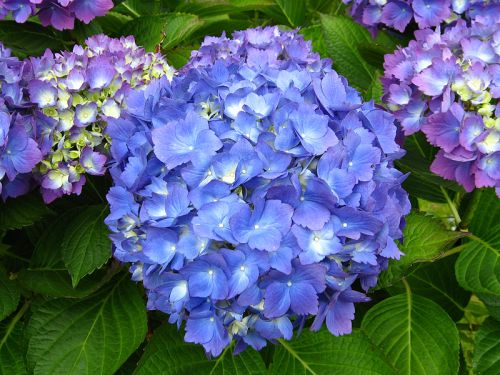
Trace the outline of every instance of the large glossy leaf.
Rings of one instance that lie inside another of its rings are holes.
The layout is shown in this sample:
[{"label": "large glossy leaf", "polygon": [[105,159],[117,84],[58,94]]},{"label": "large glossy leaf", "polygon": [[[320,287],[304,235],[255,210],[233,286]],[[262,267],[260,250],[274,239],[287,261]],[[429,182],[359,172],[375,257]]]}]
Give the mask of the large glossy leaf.
[{"label": "large glossy leaf", "polygon": [[61,249],[61,238],[64,236],[68,223],[81,209],[75,209],[67,212],[46,223],[47,224],[41,227],[42,234],[37,242],[28,268],[21,270],[18,274],[18,282],[24,288],[33,292],[54,297],[65,297],[80,298],[85,297],[99,289],[112,275],[115,269],[101,270],[83,278],[76,287],[73,286],[71,277],[63,261]]},{"label": "large glossy leaf", "polygon": [[483,192],[479,201],[469,228],[473,235],[470,237],[470,241],[460,255],[455,268],[457,280],[464,288],[478,293],[489,294],[496,296],[500,296],[500,201],[495,195],[494,191],[491,189]]},{"label": "large glossy leaf", "polygon": [[416,264],[426,262],[431,262],[439,259],[450,246],[459,239],[465,236],[465,233],[447,230],[439,220],[421,213],[414,212],[406,217],[406,226],[404,230],[403,242],[400,246],[401,251],[405,254],[399,261],[390,260],[388,269],[381,274],[379,284],[379,288],[388,286],[399,280],[405,275],[409,273]]},{"label": "large glossy leaf", "polygon": [[325,44],[328,54],[333,60],[333,65],[338,72],[346,77],[351,85],[359,89],[365,96],[370,90],[374,81],[378,80],[378,74],[373,66],[366,62],[358,50],[358,46],[362,44],[371,43],[372,39],[368,31],[348,17],[342,16],[332,16],[322,15],[321,20],[322,28],[325,40]]},{"label": "large glossy leaf", "polygon": [[170,48],[184,43],[192,33],[202,26],[204,22],[197,15],[182,13],[172,13],[166,17],[163,31],[164,35],[164,38],[162,42],[162,48]]},{"label": "large glossy leaf", "polygon": [[62,256],[65,264],[72,278],[73,287],[77,285],[80,279],[86,275],[91,273],[103,265],[111,257],[111,242],[108,237],[108,230],[104,222],[107,212],[107,207],[98,205],[96,206],[89,206],[73,217],[69,223],[62,239]]},{"label": "large glossy leaf", "polygon": [[379,348],[400,374],[423,375],[433,374],[448,375],[454,375],[458,372],[459,360],[459,340],[457,328],[454,323],[444,310],[429,299],[415,295],[408,289],[407,293],[388,298],[377,304],[367,312],[362,322],[362,328],[369,337],[371,342]]},{"label": "large glossy leaf", "polygon": [[174,326],[165,323],[156,330],[151,341],[146,348],[143,356],[139,362],[134,375],[147,375],[151,374],[174,375],[194,374],[199,375],[219,374],[228,375],[249,375],[253,374],[257,375],[264,374],[266,370],[265,365],[259,353],[251,349],[249,349],[236,356],[231,353],[231,348],[226,349],[219,357],[213,360],[208,360],[201,347],[184,342],[182,332],[176,330]]},{"label": "large glossy leaf", "polygon": [[178,47],[164,52],[167,58],[168,63],[175,68],[178,69],[185,65],[189,59],[192,51],[196,49],[195,45],[190,47],[188,46],[186,47]]},{"label": "large glossy leaf", "polygon": [[20,291],[16,283],[11,280],[0,270],[0,321],[9,315],[15,310],[18,305],[20,297]]},{"label": "large glossy leaf", "polygon": [[457,279],[465,289],[480,293],[500,295],[500,224],[492,229],[491,233],[482,238],[477,237],[473,237],[466,247],[461,253],[457,261],[455,270]]},{"label": "large glossy leaf", "polygon": [[122,34],[127,35],[134,35],[137,44],[143,47],[148,51],[155,51],[156,46],[160,44],[163,37],[162,32],[164,25],[164,20],[162,17],[150,16],[143,16],[132,20],[123,25]]},{"label": "large glossy leaf", "polygon": [[112,270],[105,270],[99,271],[80,280],[79,284],[74,288],[70,276],[66,269],[38,269],[34,268],[20,271],[18,275],[18,282],[24,288],[32,292],[53,297],[81,298],[85,297],[95,292],[107,282],[112,274]]},{"label": "large glossy leaf", "polygon": [[197,15],[182,13],[170,13],[159,16],[143,16],[126,23],[122,31],[125,34],[129,34],[134,35],[138,44],[142,46],[147,50],[152,51],[156,49],[156,47],[160,46],[165,49],[173,47],[187,41],[187,38],[204,23]]},{"label": "large glossy leaf", "polygon": [[368,338],[359,330],[347,336],[335,337],[328,330],[324,329],[318,332],[303,331],[300,336],[290,341],[280,340],[280,344],[275,348],[275,352],[269,373],[277,375],[285,374],[290,375],[300,374],[309,375],[327,375],[332,374],[355,375],[388,375],[397,373],[386,360],[381,352],[371,344]]},{"label": "large glossy leaf", "polygon": [[0,203],[0,230],[19,229],[31,225],[45,216],[49,215],[51,212],[43,202],[39,194],[30,194],[14,199],[10,199],[4,203]]},{"label": "large glossy leaf", "polygon": [[0,375],[23,375],[27,374],[25,359],[26,351],[25,343],[23,339],[23,329],[20,323],[15,324],[15,321],[13,325],[10,324],[0,325]]},{"label": "large glossy leaf", "polygon": [[[456,280],[454,274],[454,265],[457,258],[456,255],[447,257],[438,261],[423,265],[406,277],[406,280],[414,293],[432,300],[442,307],[455,321],[459,320],[464,314],[465,308],[470,298],[471,293],[463,289]],[[398,283],[389,289],[390,294],[397,294],[404,293],[406,290],[403,283]]]},{"label": "large glossy leaf", "polygon": [[485,321],[475,336],[475,349],[473,361],[474,367],[478,374],[483,375],[498,375],[500,367],[500,322],[490,318]]},{"label": "large glossy leaf", "polygon": [[164,3],[163,1],[155,0],[126,0],[117,6],[114,10],[133,16],[154,15],[166,11],[162,6]]},{"label": "large glossy leaf", "polygon": [[31,318],[28,328],[29,343],[28,348],[28,363],[36,375],[109,374],[113,374],[144,339],[146,332],[146,310],[137,286],[130,282],[128,275],[122,275],[111,285],[93,297],[82,300],[71,300],[59,299],[47,301],[36,309]]},{"label": "large glossy leaf", "polygon": [[7,47],[11,48],[16,55],[20,57],[33,56],[41,55],[47,48],[57,51],[64,49],[64,41],[61,39],[49,29],[33,22],[27,22],[23,24],[20,24],[13,21],[1,21],[0,28],[0,39]]},{"label": "large glossy leaf", "polygon": [[287,18],[291,26],[298,27],[296,26],[301,26],[304,22],[306,15],[306,1],[302,0],[276,0],[276,2],[279,6]]}]

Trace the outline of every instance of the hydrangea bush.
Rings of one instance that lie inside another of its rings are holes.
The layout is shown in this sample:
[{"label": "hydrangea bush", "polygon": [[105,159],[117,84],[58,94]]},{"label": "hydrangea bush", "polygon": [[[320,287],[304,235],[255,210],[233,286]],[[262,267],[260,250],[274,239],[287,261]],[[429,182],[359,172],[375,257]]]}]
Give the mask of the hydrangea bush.
[{"label": "hydrangea bush", "polygon": [[23,23],[27,21],[30,16],[36,15],[43,26],[51,26],[58,30],[74,29],[75,18],[87,24],[92,21],[95,17],[104,16],[109,10],[113,8],[113,0],[0,0],[0,20],[10,15],[16,22]]},{"label": "hydrangea bush", "polygon": [[[2,95],[10,105],[11,110],[24,122],[27,133],[38,145],[39,151],[30,158],[23,156],[28,164],[20,172],[33,172],[34,179],[41,185],[41,191],[45,201],[50,202],[63,194],[80,193],[85,180],[85,174],[100,175],[105,173],[109,145],[106,138],[104,129],[109,118],[119,118],[124,94],[132,88],[139,90],[150,80],[164,76],[171,78],[174,71],[160,54],[147,53],[136,45],[133,37],[113,39],[103,35],[98,35],[87,39],[85,45],[76,45],[71,52],[54,53],[47,50],[43,56],[21,62],[15,59],[4,58],[7,70],[0,77],[2,81]],[[29,190],[29,179],[24,175],[13,183],[12,191],[7,191],[3,196],[17,196]],[[11,182],[15,176],[12,171],[6,175]],[[43,156],[40,161],[40,149]]]},{"label": "hydrangea bush", "polygon": [[0,373],[12,375],[125,374],[344,374],[425,375],[496,374],[500,358],[499,267],[500,201],[494,191],[498,187],[499,1],[372,0],[368,1],[234,0],[217,1],[55,0],[0,0],[0,195]]},{"label": "hydrangea bush", "polygon": [[473,18],[479,15],[484,15],[498,13],[500,12],[500,4],[494,0],[378,0],[343,0],[344,3],[350,5],[350,14],[354,19],[368,28],[374,33],[380,25],[384,25],[402,32],[412,23],[416,23],[419,29],[423,29],[438,26],[445,22],[451,22],[459,18]]},{"label": "hydrangea bush", "polygon": [[[329,60],[321,60],[297,32],[281,32],[276,26],[235,33],[234,38],[207,38],[180,75],[170,83],[166,79],[152,84],[144,91],[132,93],[127,100],[127,111],[121,119],[111,121],[108,129],[112,144],[114,186],[108,195],[111,211],[107,220],[115,247],[115,257],[124,262],[132,262],[134,279],[143,281],[148,291],[148,308],[168,312],[170,322],[179,325],[186,320],[185,341],[202,344],[207,352],[217,357],[234,338],[238,351],[250,346],[259,350],[270,340],[281,338],[291,339],[294,325],[301,326],[309,316],[314,317],[312,330],[318,330],[324,322],[333,335],[350,334],[355,302],[369,301],[363,292],[376,285],[378,274],[387,267],[388,259],[401,257],[395,241],[402,237],[403,217],[410,209],[407,193],[400,187],[405,176],[393,167],[393,161],[404,154],[395,140],[396,130],[393,117],[372,103],[363,103],[358,93],[332,69]],[[358,279],[361,285],[352,289]]]},{"label": "hydrangea bush", "polygon": [[431,171],[447,179],[457,181],[468,191],[483,187],[500,187],[500,106],[497,101],[500,96],[500,17],[477,17],[469,27],[463,19],[442,32],[439,28],[434,31],[427,29],[415,32],[416,40],[411,42],[408,47],[399,49],[393,54],[385,56],[385,74],[383,80],[386,100],[407,135],[420,131],[425,134],[429,142],[440,149],[431,167]]}]

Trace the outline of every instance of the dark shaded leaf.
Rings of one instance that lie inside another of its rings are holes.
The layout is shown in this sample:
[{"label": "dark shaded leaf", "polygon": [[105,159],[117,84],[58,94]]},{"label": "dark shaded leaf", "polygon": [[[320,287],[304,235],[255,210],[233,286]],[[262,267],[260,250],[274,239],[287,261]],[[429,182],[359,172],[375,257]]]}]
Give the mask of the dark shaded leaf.
[{"label": "dark shaded leaf", "polygon": [[134,375],[160,374],[167,375],[180,375],[187,374],[206,375],[213,374],[236,375],[248,375],[252,374],[259,375],[265,373],[266,369],[263,361],[259,353],[251,349],[249,349],[236,356],[231,353],[231,348],[227,348],[219,357],[213,360],[208,360],[201,346],[196,345],[184,342],[182,332],[177,331],[175,326],[166,323],[156,329],[151,341],[146,348],[144,354],[139,363]]},{"label": "dark shaded leaf", "polygon": [[82,300],[71,300],[59,299],[47,301],[33,312],[28,328],[29,345],[28,350],[28,364],[37,375],[80,374],[113,374],[144,339],[146,332],[146,310],[141,296],[136,285],[129,281],[129,275],[125,274],[95,296]]}]

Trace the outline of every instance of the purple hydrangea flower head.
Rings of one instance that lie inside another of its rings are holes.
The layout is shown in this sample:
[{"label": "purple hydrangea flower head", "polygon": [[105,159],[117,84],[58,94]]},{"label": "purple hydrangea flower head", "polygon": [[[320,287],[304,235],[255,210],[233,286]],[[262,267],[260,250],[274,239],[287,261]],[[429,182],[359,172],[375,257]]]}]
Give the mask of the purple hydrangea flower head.
[{"label": "purple hydrangea flower head", "polygon": [[[12,165],[2,174],[11,182],[18,173],[33,172],[29,186],[23,186],[23,192],[35,185],[40,185],[44,201],[49,202],[64,194],[79,193],[85,181],[85,174],[101,175],[106,172],[110,146],[105,130],[108,120],[119,118],[124,105],[123,98],[128,91],[135,89],[140,90],[151,80],[165,76],[172,78],[173,70],[159,54],[147,53],[136,45],[132,37],[113,39],[103,35],[90,37],[84,46],[75,46],[72,52],[51,53],[48,49],[43,56],[20,61],[10,55],[10,51],[0,46],[0,97],[4,114],[0,115],[2,122],[2,138],[6,134],[3,128],[7,122],[11,123],[8,133],[21,134],[20,128],[24,128],[26,134],[33,142],[29,141],[30,148],[36,144],[42,157],[36,162],[30,164],[31,168],[14,169]],[[14,188],[3,192],[4,199],[15,192]],[[36,157],[25,161],[34,161]]]},{"label": "purple hydrangea flower head", "polygon": [[[170,81],[165,78],[152,82],[144,90],[128,92],[124,99],[126,107],[117,118],[110,118],[107,131],[111,141],[111,174],[115,183],[107,197],[112,211],[105,221],[111,230],[115,257],[124,262],[130,262],[134,280],[142,280],[148,292],[148,308],[167,312],[170,322],[180,326],[185,321],[185,341],[202,344],[208,354],[216,357],[235,340],[237,352],[249,346],[259,350],[270,340],[291,338],[295,328],[308,317],[315,316],[314,330],[325,323],[335,335],[350,333],[355,303],[369,300],[364,293],[376,284],[378,274],[387,267],[388,258],[399,258],[400,254],[395,241],[401,239],[404,219],[410,208],[407,195],[400,185],[406,176],[394,168],[393,161],[404,154],[395,141],[397,131],[393,116],[371,103],[363,103],[359,94],[333,70],[329,61],[320,59],[296,31],[282,31],[275,26],[236,32],[233,37],[207,38],[182,71]],[[99,160],[89,153],[85,159],[97,169]]]},{"label": "purple hydrangea flower head", "polygon": [[31,187],[29,174],[42,159],[42,151],[36,133],[33,131],[35,120],[30,110],[32,106],[26,99],[25,90],[31,77],[29,64],[11,56],[11,52],[0,44],[0,194],[5,198],[9,196],[16,196],[26,193]]},{"label": "purple hydrangea flower head", "polygon": [[19,23],[23,23],[27,21],[29,17],[37,15],[43,26],[51,26],[58,30],[73,29],[75,18],[87,24],[96,17],[103,16],[114,7],[112,0],[2,0],[0,3],[0,20],[10,14],[15,21]]},{"label": "purple hydrangea flower head", "polygon": [[358,22],[366,27],[375,35],[377,29],[383,25],[403,32],[411,23],[416,23],[419,29],[438,26],[444,23],[449,23],[461,18],[469,20],[479,16],[485,16],[493,18],[498,18],[500,13],[500,4],[495,0],[343,0],[343,2],[349,6],[349,11],[352,17]]},{"label": "purple hydrangea flower head", "polygon": [[498,177],[498,160],[500,148],[500,120],[498,116],[500,109],[498,102],[500,95],[500,50],[498,46],[498,31],[500,27],[500,19],[478,16],[469,24],[462,20],[442,31],[438,28],[434,31],[428,29],[416,31],[415,38],[406,48],[398,49],[394,54],[385,56],[384,98],[407,135],[420,131],[424,133],[431,144],[438,147],[439,151],[431,167],[431,171],[447,179],[456,181],[469,191],[477,187],[500,187],[500,181]]},{"label": "purple hydrangea flower head", "polygon": [[[114,39],[101,35],[90,37],[84,46],[75,46],[72,52],[53,53],[48,50],[42,57],[30,59],[34,77],[28,84],[29,98],[55,125],[50,131],[50,142],[42,163],[37,167],[35,175],[43,182],[41,190],[45,200],[50,201],[61,195],[80,191],[84,174],[101,175],[106,172],[106,163],[109,146],[104,130],[108,119],[118,118],[123,104],[123,96],[129,89],[139,89],[152,79],[166,75],[171,78],[173,70],[160,55],[146,52],[137,46],[131,36]],[[61,174],[70,178],[61,184]]]}]

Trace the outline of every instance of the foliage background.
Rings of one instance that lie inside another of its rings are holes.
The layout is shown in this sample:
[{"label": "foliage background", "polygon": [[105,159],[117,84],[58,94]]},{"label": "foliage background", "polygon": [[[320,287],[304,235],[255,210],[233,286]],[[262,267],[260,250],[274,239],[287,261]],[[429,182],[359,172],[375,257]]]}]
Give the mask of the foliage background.
[{"label": "foliage background", "polygon": [[[259,353],[249,349],[239,356],[232,356],[230,347],[218,359],[207,359],[200,347],[184,343],[176,328],[166,323],[167,316],[158,312],[146,312],[144,294],[140,285],[131,282],[126,267],[111,259],[111,246],[103,219],[109,211],[104,197],[110,185],[109,177],[90,179],[81,196],[65,197],[46,207],[36,193],[0,204],[0,374],[12,375],[23,374],[249,374],[500,374],[500,204],[492,189],[467,194],[457,185],[431,174],[428,169],[435,151],[419,134],[406,138],[407,155],[397,164],[400,169],[411,174],[404,184],[411,196],[414,211],[408,216],[404,243],[399,246],[406,256],[382,274],[378,287],[370,293],[373,302],[358,305],[353,335],[334,337],[325,330],[313,334],[306,329],[291,341],[280,341]],[[181,67],[204,37],[252,27],[276,24],[286,28],[300,27],[302,33],[322,56],[332,58],[335,69],[363,94],[364,98],[379,102],[382,92],[379,78],[383,70],[383,55],[409,43],[412,33],[380,32],[375,39],[363,28],[347,17],[344,5],[338,0],[115,0],[116,7],[106,16],[97,19],[88,25],[78,23],[75,30],[62,32],[44,28],[34,20],[22,25],[9,20],[0,22],[0,39],[20,57],[39,55],[47,48],[54,50],[68,49],[93,34],[105,33],[113,37],[132,34],[147,50],[161,50],[174,67]]]}]

